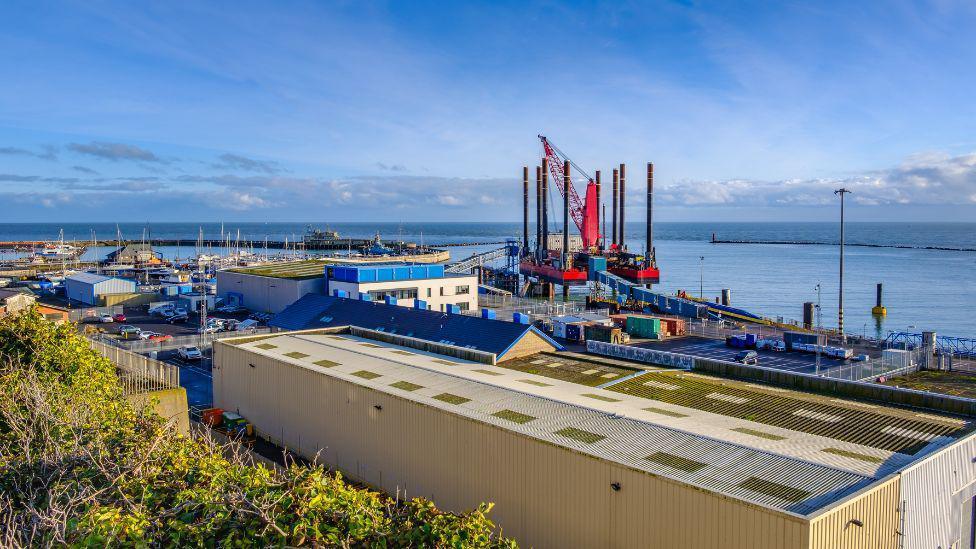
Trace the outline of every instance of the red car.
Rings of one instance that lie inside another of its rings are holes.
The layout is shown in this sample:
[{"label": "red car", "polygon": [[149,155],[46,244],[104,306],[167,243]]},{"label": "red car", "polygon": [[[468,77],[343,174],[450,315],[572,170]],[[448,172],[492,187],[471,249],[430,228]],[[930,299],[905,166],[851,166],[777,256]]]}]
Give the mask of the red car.
[{"label": "red car", "polygon": [[126,315],[121,313],[120,313],[113,315],[113,318],[114,322],[121,323],[126,321]]},{"label": "red car", "polygon": [[174,338],[170,335],[166,334],[155,334],[149,338],[150,341],[154,341],[159,342],[165,341],[173,339]]}]

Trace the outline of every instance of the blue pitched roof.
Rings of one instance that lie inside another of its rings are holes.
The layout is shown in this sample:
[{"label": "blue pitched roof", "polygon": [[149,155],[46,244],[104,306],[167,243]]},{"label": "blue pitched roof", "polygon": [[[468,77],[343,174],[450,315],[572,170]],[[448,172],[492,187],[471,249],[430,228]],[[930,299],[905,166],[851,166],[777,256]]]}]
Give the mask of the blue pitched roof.
[{"label": "blue pitched roof", "polygon": [[471,316],[416,309],[402,306],[315,294],[307,294],[272,318],[268,325],[287,330],[298,330],[350,325],[478,350],[495,354],[500,358],[529,332],[535,332],[549,342],[557,349],[563,349],[560,345],[533,326],[504,321]]}]

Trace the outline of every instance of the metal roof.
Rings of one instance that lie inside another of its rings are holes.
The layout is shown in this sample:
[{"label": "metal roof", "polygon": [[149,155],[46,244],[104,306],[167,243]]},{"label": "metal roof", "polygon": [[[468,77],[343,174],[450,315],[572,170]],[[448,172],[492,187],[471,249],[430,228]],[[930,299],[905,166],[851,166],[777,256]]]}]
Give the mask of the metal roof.
[{"label": "metal roof", "polygon": [[268,325],[289,330],[298,330],[350,325],[466,348],[493,353],[501,359],[507,351],[529,332],[533,332],[552,344],[554,349],[562,349],[560,345],[533,326],[529,325],[474,316],[423,310],[402,306],[315,294],[307,294],[272,318]]},{"label": "metal roof", "polygon": [[113,279],[109,277],[93,273],[85,272],[80,273],[76,273],[71,275],[66,278],[67,281],[78,282],[90,284],[95,284]]},{"label": "metal roof", "polygon": [[[916,459],[910,456],[869,448],[815,434],[803,433],[661,402],[650,408],[646,399],[526,373],[442,356],[348,335],[295,333],[242,342],[239,347],[338,378],[429,405],[603,459],[767,507],[805,516],[853,493]],[[843,452],[887,456],[873,464],[852,458]],[[840,453],[825,452],[823,448],[836,448]],[[773,437],[755,436],[751,431]]]}]

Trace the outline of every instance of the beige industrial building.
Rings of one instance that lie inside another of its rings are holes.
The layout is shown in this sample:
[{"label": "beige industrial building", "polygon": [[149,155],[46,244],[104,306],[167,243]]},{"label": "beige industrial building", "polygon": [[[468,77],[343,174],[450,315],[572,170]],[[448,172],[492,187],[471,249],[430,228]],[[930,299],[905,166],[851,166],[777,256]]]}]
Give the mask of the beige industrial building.
[{"label": "beige industrial building", "polygon": [[215,406],[244,414],[262,437],[320,461],[356,479],[392,494],[429,497],[445,510],[466,510],[485,500],[496,504],[491,516],[505,534],[530,547],[795,548],[972,548],[976,445],[971,419],[808,393],[677,370],[652,369],[625,375],[618,362],[561,353],[544,353],[496,365],[494,354],[353,327],[216,341],[213,377]]}]

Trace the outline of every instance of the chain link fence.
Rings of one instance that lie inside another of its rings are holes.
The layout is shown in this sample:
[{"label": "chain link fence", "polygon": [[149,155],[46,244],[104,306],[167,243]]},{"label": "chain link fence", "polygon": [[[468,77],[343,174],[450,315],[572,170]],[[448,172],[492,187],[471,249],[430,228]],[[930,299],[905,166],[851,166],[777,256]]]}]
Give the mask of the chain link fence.
[{"label": "chain link fence", "polygon": [[124,313],[122,304],[108,307],[94,307],[71,309],[67,312],[69,321],[80,323],[91,322],[101,315],[107,314],[112,316]]}]

